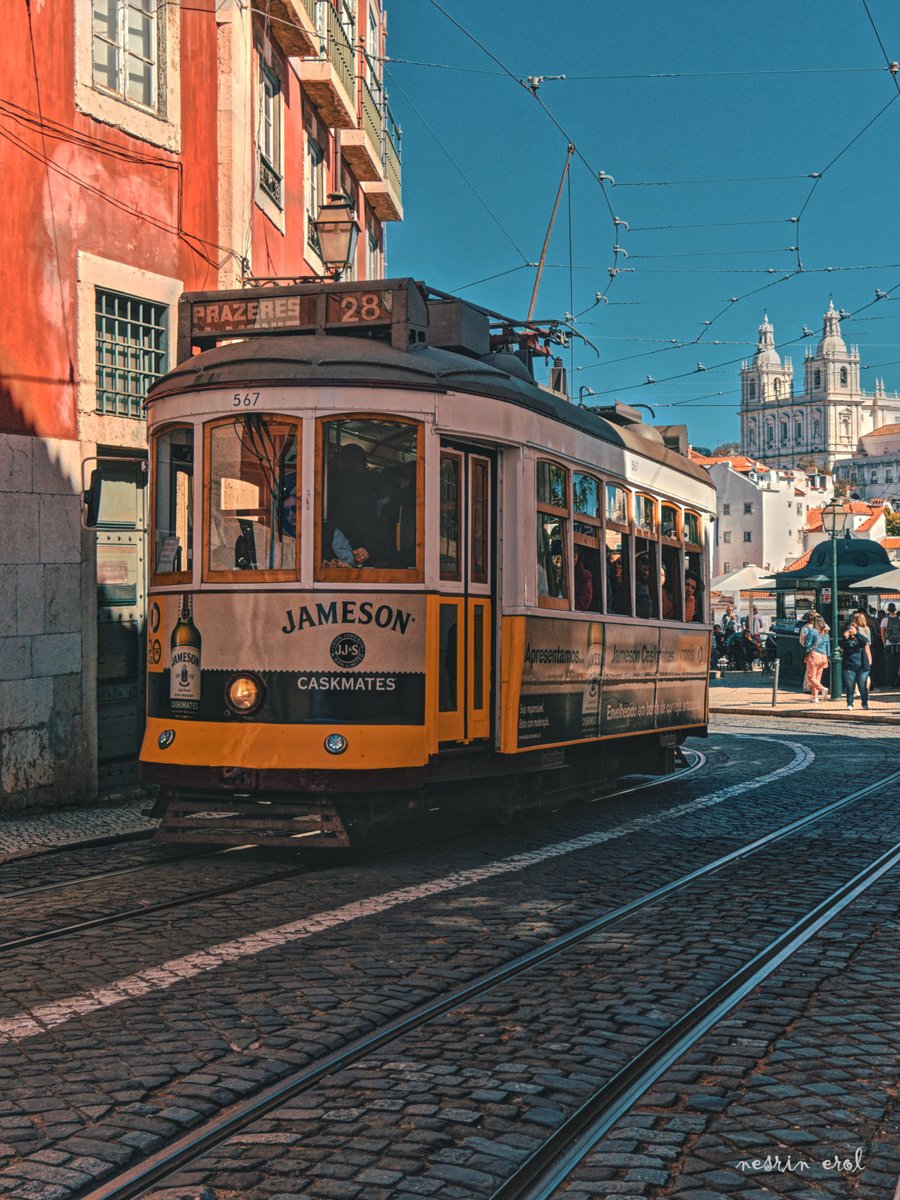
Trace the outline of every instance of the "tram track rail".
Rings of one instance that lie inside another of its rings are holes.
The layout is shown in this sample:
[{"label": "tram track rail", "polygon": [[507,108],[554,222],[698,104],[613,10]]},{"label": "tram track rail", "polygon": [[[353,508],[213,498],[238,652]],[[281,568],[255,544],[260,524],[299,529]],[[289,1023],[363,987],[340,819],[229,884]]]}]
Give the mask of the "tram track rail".
[{"label": "tram track rail", "polygon": [[[214,1118],[84,1195],[84,1200],[133,1200],[314,1086],[499,985],[542,965],[597,933],[689,888],[692,884],[804,830],[841,809],[900,782],[899,769],[853,791],[674,880],[585,923],[388,1022],[247,1099],[225,1109]],[[546,1178],[555,1179],[553,1191],[560,1187],[559,1162],[565,1160],[568,1175],[612,1125],[644,1094],[660,1075],[749,992],[874,883],[900,862],[899,842],[818,903],[678,1019],[577,1110],[496,1192],[490,1200],[537,1199],[553,1193],[534,1189],[547,1186]]]},{"label": "tram track rail", "polygon": [[[192,904],[220,898],[285,880],[315,874],[336,865],[333,861],[321,862],[292,867],[247,881],[222,885],[186,895],[91,918],[0,942],[0,956],[30,946],[46,943],[111,925],[186,907]],[[11,900],[20,903],[32,894],[69,886],[86,885],[118,876],[150,870],[186,859],[214,857],[253,847],[214,848],[214,850],[168,859],[163,863],[141,864],[70,881],[52,883],[14,893],[0,894],[0,905]],[[343,862],[356,864],[380,860],[391,853],[404,852],[470,835],[475,827],[465,827],[440,837],[420,838],[367,851],[349,852]],[[672,780],[673,776],[663,776],[595,797],[593,802],[621,797],[649,790]],[[691,751],[694,761],[676,774],[681,779],[700,770],[707,762],[706,756],[699,751]]]}]

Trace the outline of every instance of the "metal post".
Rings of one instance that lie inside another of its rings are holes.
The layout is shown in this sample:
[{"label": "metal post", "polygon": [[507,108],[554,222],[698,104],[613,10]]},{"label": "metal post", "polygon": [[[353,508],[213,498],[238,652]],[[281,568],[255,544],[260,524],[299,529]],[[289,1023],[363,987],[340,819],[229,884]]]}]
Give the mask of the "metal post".
[{"label": "metal post", "polygon": [[777,698],[779,679],[780,663],[780,659],[776,658],[774,662],[773,673],[772,700],[772,707],[774,708],[777,704]]},{"label": "metal post", "polygon": [[839,698],[842,690],[841,669],[842,657],[839,647],[838,634],[839,636],[838,623],[839,619],[838,608],[837,559],[837,538],[833,532],[831,536],[832,548],[832,621],[831,638],[832,650],[830,670],[830,696],[833,700]]}]

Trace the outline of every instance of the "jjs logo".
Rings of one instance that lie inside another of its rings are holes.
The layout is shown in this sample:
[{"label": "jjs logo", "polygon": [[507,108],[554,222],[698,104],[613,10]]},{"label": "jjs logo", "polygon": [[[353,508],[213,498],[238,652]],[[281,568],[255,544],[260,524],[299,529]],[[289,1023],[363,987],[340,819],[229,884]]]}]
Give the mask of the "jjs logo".
[{"label": "jjs logo", "polygon": [[330,654],[334,663],[340,667],[349,668],[357,666],[365,659],[366,647],[364,641],[357,635],[350,633],[345,633],[333,639],[330,648]]}]

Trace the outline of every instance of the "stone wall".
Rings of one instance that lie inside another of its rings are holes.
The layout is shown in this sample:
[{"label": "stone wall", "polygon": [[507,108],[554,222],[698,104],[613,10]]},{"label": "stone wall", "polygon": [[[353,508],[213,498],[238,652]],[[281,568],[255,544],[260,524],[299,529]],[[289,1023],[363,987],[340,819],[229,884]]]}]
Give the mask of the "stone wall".
[{"label": "stone wall", "polygon": [[0,634],[0,814],[67,803],[86,803],[96,798],[95,603],[92,535],[82,530],[80,522],[81,450],[77,442],[0,434]]}]

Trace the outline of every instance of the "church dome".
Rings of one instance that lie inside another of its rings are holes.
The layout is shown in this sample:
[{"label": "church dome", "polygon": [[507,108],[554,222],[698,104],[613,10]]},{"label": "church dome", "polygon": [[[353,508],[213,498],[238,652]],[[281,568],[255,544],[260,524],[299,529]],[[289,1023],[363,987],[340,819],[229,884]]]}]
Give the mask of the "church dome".
[{"label": "church dome", "polygon": [[824,314],[823,335],[817,347],[816,356],[820,357],[829,354],[847,354],[847,349],[840,332],[840,314],[834,309],[833,300],[829,300],[829,310]]},{"label": "church dome", "polygon": [[782,365],[774,344],[774,329],[765,313],[763,322],[759,328],[759,337],[756,352],[753,359],[753,366],[758,367],[762,366],[780,369]]}]

